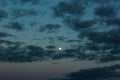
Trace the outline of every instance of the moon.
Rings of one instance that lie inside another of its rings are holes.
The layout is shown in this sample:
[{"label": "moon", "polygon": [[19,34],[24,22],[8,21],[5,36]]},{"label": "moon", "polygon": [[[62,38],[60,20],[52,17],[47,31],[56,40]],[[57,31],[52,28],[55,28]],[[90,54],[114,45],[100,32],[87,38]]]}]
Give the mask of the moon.
[{"label": "moon", "polygon": [[59,47],[58,50],[61,51],[62,49],[63,48]]}]

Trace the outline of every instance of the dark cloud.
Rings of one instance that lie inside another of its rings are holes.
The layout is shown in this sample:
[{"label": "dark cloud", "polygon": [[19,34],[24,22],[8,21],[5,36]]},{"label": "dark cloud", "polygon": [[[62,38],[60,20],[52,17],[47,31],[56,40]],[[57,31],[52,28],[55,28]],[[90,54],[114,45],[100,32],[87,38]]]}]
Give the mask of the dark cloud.
[{"label": "dark cloud", "polygon": [[111,30],[107,32],[103,31],[104,32],[100,32],[89,30],[84,30],[84,31],[80,33],[79,37],[84,36],[82,37],[87,37],[88,39],[89,40],[90,40],[97,43],[105,43],[109,44],[107,43],[112,44],[112,43],[115,44],[119,44],[120,42],[120,34],[119,36],[120,29],[114,29],[112,30]]},{"label": "dark cloud", "polygon": [[58,24],[47,24],[45,25],[40,27],[39,31],[42,32],[47,31],[48,33],[55,32],[57,31],[55,30],[58,30],[61,26]]},{"label": "dark cloud", "polygon": [[[92,27],[96,24],[102,21],[101,20],[105,21],[103,20],[105,20],[106,24],[113,25],[113,24],[115,25],[119,25],[119,19],[112,19],[118,16],[119,6],[115,5],[115,2],[118,2],[114,0],[111,0],[111,2],[108,2],[108,0],[99,0],[101,1],[93,0],[90,1],[86,0],[77,0],[73,1],[71,0],[68,2],[64,2],[66,1],[62,2],[64,1],[58,3],[57,5],[52,8],[54,16],[57,17],[62,18],[64,24],[68,26],[74,30],[81,31],[79,30],[84,29]],[[83,18],[85,13],[86,14],[88,14],[84,12],[88,12],[85,10],[89,9],[90,6],[91,8],[91,4],[94,5],[100,5],[95,7],[95,12],[94,10],[93,15],[99,16],[98,18],[94,17],[93,21],[92,19],[90,20],[81,20],[81,16],[80,18],[81,14]],[[113,2],[113,5],[109,4],[112,2]],[[107,19],[109,20],[106,20]]]},{"label": "dark cloud", "polygon": [[[46,46],[49,48],[46,50],[39,46],[30,45],[28,46],[21,47],[22,45],[22,43],[18,43],[6,41],[1,41],[0,44],[5,44],[3,45],[0,45],[1,48],[0,51],[1,52],[0,55],[1,56],[0,59],[1,62],[26,62],[41,61],[51,59],[51,60],[55,60],[67,58],[71,58],[79,60],[90,60],[88,61],[94,60],[94,61],[103,63],[104,62],[108,62],[113,61],[120,60],[119,52],[118,54],[111,52],[113,53],[97,52],[92,52],[86,53],[85,51],[89,49],[94,51],[97,51],[97,49],[92,46],[92,49],[91,48],[83,49],[87,47],[80,47],[72,49],[66,49],[62,51],[59,51],[55,50],[55,46]],[[4,47],[4,45],[8,46],[6,47]]]},{"label": "dark cloud", "polygon": [[23,24],[19,23],[21,22],[13,21],[15,22],[9,22],[8,25],[5,25],[5,28],[13,29],[17,31],[23,31],[24,29]]},{"label": "dark cloud", "polygon": [[[102,4],[101,5],[95,8],[95,10],[94,14],[97,16],[100,16],[96,19],[90,20],[85,20],[77,19],[74,17],[67,17],[63,18],[63,22],[73,30],[80,32],[79,36],[78,36],[81,41],[86,39],[87,40],[84,44],[80,45],[80,49],[79,47],[74,50],[73,50],[68,53],[74,53],[74,56],[79,59],[82,60],[95,60],[99,62],[104,62],[115,61],[120,60],[119,58],[120,58],[119,52],[120,50],[119,46],[120,44],[120,35],[119,37],[120,30],[119,26],[120,21],[117,14],[118,10],[119,9],[117,5],[111,5],[108,3],[105,5],[100,3],[105,3],[107,0],[106,1],[100,0],[102,1],[93,0],[92,5],[94,1],[95,2],[97,2],[93,4],[99,3]],[[98,23],[102,23],[100,22],[105,23],[103,27],[103,25],[98,25]],[[107,28],[111,30],[105,30],[106,28]],[[87,50],[89,53],[88,55],[86,52]],[[70,41],[71,43],[73,42],[71,41]],[[87,2],[89,3],[88,0]],[[113,28],[111,29],[109,28]]]},{"label": "dark cloud", "polygon": [[96,68],[88,69],[81,70],[77,72],[73,72],[65,76],[65,78],[53,79],[50,80],[107,80],[114,79],[112,80],[120,79],[120,72],[115,70],[118,69],[119,70],[120,69],[120,65],[114,65],[112,66],[100,68]]},{"label": "dark cloud", "polygon": [[[46,46],[46,50],[39,46],[32,46],[34,45],[25,46],[21,49],[20,45],[16,46],[15,47],[16,43],[3,40],[4,41],[0,40],[0,44],[5,43],[6,46],[7,44],[7,48],[3,49],[5,47],[1,45],[2,47],[0,50],[1,61],[16,62],[27,62],[38,61],[47,59],[51,59],[53,60],[57,59],[70,58],[74,58],[78,60],[94,60],[97,62],[104,62],[115,61],[120,60],[120,54],[119,56],[120,46],[120,34],[119,36],[120,30],[119,28],[120,24],[120,20],[117,16],[117,12],[118,8],[116,6],[112,5],[112,6],[107,3],[108,0],[90,0],[92,1],[84,0],[72,0],[64,2],[66,1],[59,2],[56,6],[52,7],[54,17],[62,18],[63,23],[62,24],[62,25],[67,26],[71,29],[75,31],[76,33],[80,33],[78,37],[80,39],[78,40],[72,39],[68,39],[71,36],[66,36],[69,37],[64,36],[60,36],[50,37],[47,35],[48,37],[40,38],[43,40],[49,41],[49,43],[53,43],[57,40],[61,41],[66,42],[65,44],[69,45],[70,42],[72,45],[76,45],[76,47],[72,47],[71,49],[64,49],[60,51],[55,50],[56,46],[52,45],[50,45]],[[27,9],[25,8],[23,9],[12,9],[12,17],[18,19],[22,17],[26,17],[37,16],[38,14],[35,10],[31,9]],[[51,24],[46,24],[40,27],[39,31],[42,32],[52,33],[60,30],[61,26],[60,24],[55,24],[49,23]],[[97,7],[95,8],[95,12],[93,12],[93,15],[97,16],[98,18],[95,17],[91,19],[86,19],[86,16],[83,15],[92,16],[85,13],[89,8],[86,4],[89,3],[93,3],[90,5],[98,5],[97,3],[102,4]],[[12,21],[5,26],[5,27],[19,31],[25,30],[24,29],[24,25],[21,23],[17,21],[13,22]],[[13,0],[19,2],[23,4],[29,3],[32,4],[38,1],[39,0]],[[1,10],[0,13],[0,19],[5,18],[7,17],[7,13],[3,10]],[[9,35],[5,33],[0,33],[0,37],[7,37],[11,35]],[[38,23],[32,22],[28,25],[34,26]],[[114,28],[112,29],[104,32],[104,28]],[[105,25],[100,25],[98,24],[105,21]],[[74,42],[79,43],[78,45],[74,44]],[[34,40],[41,40],[36,38],[35,38]],[[14,46],[11,45],[14,44]],[[111,0],[114,1],[116,0]],[[100,3],[105,3],[103,4]],[[81,19],[84,18],[83,20]]]},{"label": "dark cloud", "polygon": [[67,38],[63,36],[57,36],[57,38],[56,36],[57,40],[61,41],[65,41]]},{"label": "dark cloud", "polygon": [[8,46],[8,47],[4,49],[5,48],[2,49],[1,47],[0,52],[1,52],[0,55],[0,61],[3,62],[30,62],[38,60],[41,60],[43,58],[44,54],[44,52],[43,54],[44,50],[42,48],[34,46],[28,46],[23,48],[19,47],[21,46],[21,44],[13,43],[11,44],[15,46],[6,45]]},{"label": "dark cloud", "polygon": [[67,40],[66,43],[70,43],[77,42],[77,43],[81,41],[80,40],[74,39],[70,40]]},{"label": "dark cloud", "polygon": [[13,44],[13,42],[6,40],[0,40],[0,44],[6,43],[5,44],[9,45]]},{"label": "dark cloud", "polygon": [[[17,42],[13,42],[4,40],[0,40],[0,62],[16,62],[14,63],[19,62],[28,62],[39,61],[44,60],[51,59],[53,54],[57,51],[54,50],[44,50],[42,47],[31,45],[20,47],[24,44],[23,43]],[[2,45],[3,44],[5,45]]]},{"label": "dark cloud", "polygon": [[[56,60],[57,59],[70,58],[74,58],[78,60],[93,60],[97,62],[105,62],[116,61],[120,60],[120,56],[119,54],[120,48],[120,44],[119,46],[120,40],[119,41],[120,36],[119,35],[120,29],[114,29],[107,31],[98,31],[100,32],[93,30],[88,29],[90,30],[84,29],[86,30],[81,31],[79,38],[82,39],[87,38],[88,42],[83,45],[80,45],[80,43],[77,47],[70,49],[66,49],[62,51],[55,51],[55,46],[53,45],[49,45],[45,47],[49,49],[48,50],[44,50],[44,49],[38,46],[33,46],[33,45],[25,47],[21,49],[20,50],[20,46],[19,48],[18,45],[15,50],[14,47],[10,47],[6,49],[0,52],[9,53],[5,51],[11,50],[11,53],[15,53],[19,55],[16,56],[21,56],[25,58],[18,58],[18,60],[14,60],[14,57],[12,57],[12,61],[11,62],[16,62],[16,61],[25,62],[36,61],[48,59]],[[54,41],[54,38],[52,37],[47,37],[43,39],[48,39],[52,41]],[[70,42],[76,42],[76,40],[70,40]],[[8,61],[10,62],[9,60],[2,60],[4,61]],[[21,53],[23,54],[18,54]],[[2,55],[4,56],[3,53]],[[77,42],[79,42],[78,40]],[[17,48],[18,47],[18,50]]]},{"label": "dark cloud", "polygon": [[100,62],[106,62],[115,61],[119,61],[120,59],[120,55],[118,54],[119,55],[110,54],[106,54],[106,52],[104,56],[103,54],[100,59]]},{"label": "dark cloud", "polygon": [[0,10],[0,20],[4,18],[7,18],[8,17],[8,13],[4,10]]},{"label": "dark cloud", "polygon": [[[20,45],[22,44],[21,42],[11,42],[11,41],[1,40],[2,43],[1,44],[4,44],[4,45],[0,45],[1,48],[0,48],[0,62],[19,62],[21,58],[22,59],[23,58],[22,55],[24,55],[22,54],[24,52],[20,49]],[[4,46],[5,45],[5,46]]]},{"label": "dark cloud", "polygon": [[57,17],[65,17],[70,15],[75,16],[79,16],[83,14],[84,12],[84,7],[77,1],[70,1],[69,3],[65,2],[59,2],[57,6],[52,7],[54,16]]},{"label": "dark cloud", "polygon": [[55,46],[53,45],[49,45],[45,47],[48,49],[55,49]]},{"label": "dark cloud", "polygon": [[106,25],[110,26],[108,25],[119,26],[120,26],[120,18],[116,18],[112,19],[110,19],[103,21],[107,24]]},{"label": "dark cloud", "polygon": [[72,19],[66,18],[65,20],[64,18],[64,23],[72,29],[78,31],[82,30],[83,29],[90,28],[96,24],[96,21],[94,20],[89,20],[81,21],[78,19]]},{"label": "dark cloud", "polygon": [[120,51],[120,47],[115,47],[109,52],[112,54],[118,54],[119,56]]},{"label": "dark cloud", "polygon": [[108,1],[110,0],[89,0],[91,1],[87,0],[82,1],[84,0],[77,0],[73,1],[71,0],[68,2],[62,1],[57,4],[56,6],[52,7],[54,16],[57,17],[65,17],[73,15],[72,16],[72,17],[77,16],[79,16],[85,14],[86,7],[87,8],[91,6],[92,3],[92,5],[99,4],[100,6],[96,8],[95,9],[95,14],[101,17],[111,17],[116,15],[116,12],[118,8],[116,6],[108,4],[112,2],[113,2],[113,5],[115,1],[116,2],[120,0],[111,0],[111,2]]},{"label": "dark cloud", "polygon": [[96,54],[93,54],[97,57],[92,59],[94,60],[94,59],[96,60],[98,56],[99,58],[98,62],[99,61],[100,62],[104,62],[115,61],[120,60],[119,49],[120,51],[120,45],[119,47],[120,43],[120,37],[119,32],[120,34],[120,30],[118,27],[117,29],[113,29],[106,31],[100,31],[89,29],[84,30],[80,32],[79,37],[81,39],[82,39],[86,38],[87,40],[87,41],[84,45],[85,50],[83,52],[87,50],[94,51],[89,53],[91,54],[89,55],[85,55],[87,56],[86,59],[88,59],[88,56],[92,58],[91,56],[94,52]]},{"label": "dark cloud", "polygon": [[60,56],[62,58],[78,58],[79,57],[78,53],[79,55],[81,53],[79,49],[68,49],[64,50],[63,54],[60,54],[56,55],[57,57]]},{"label": "dark cloud", "polygon": [[97,55],[93,53],[87,54],[83,51],[82,52],[82,48],[75,48],[71,49],[67,49],[61,52],[58,51],[56,55],[55,53],[52,58],[54,60],[58,59],[71,58],[79,60],[96,60],[97,62],[98,55]]},{"label": "dark cloud", "polygon": [[70,49],[66,49],[61,52],[57,51],[58,52],[54,52],[58,54],[53,54],[53,56],[51,57],[53,60],[58,59],[69,58],[73,58],[79,60],[90,60],[88,61],[94,60],[94,61],[103,63],[103,62],[118,61],[120,60],[120,56],[119,53],[120,49],[119,46],[120,48],[119,44],[113,43],[99,43],[90,41],[90,42],[85,43],[83,47],[83,45],[80,45]]},{"label": "dark cloud", "polygon": [[58,52],[58,54],[53,54],[52,59],[52,60],[56,60],[69,58],[75,58],[75,55],[71,53],[66,53]]},{"label": "dark cloud", "polygon": [[100,6],[95,9],[95,15],[102,17],[107,17],[108,18],[117,16],[116,15],[117,10],[115,6],[112,6],[108,5],[110,6],[106,6],[102,5],[104,6]]},{"label": "dark cloud", "polygon": [[28,46],[25,48],[29,50],[28,51],[27,53],[30,58],[31,56],[31,61],[33,58],[33,60],[37,59],[38,60],[44,57],[45,56],[45,52],[43,48],[37,46],[29,45],[31,46]]},{"label": "dark cloud", "polygon": [[36,11],[32,9],[14,9],[12,12],[12,16],[16,18],[20,17],[29,16],[37,16],[38,15]]},{"label": "dark cloud", "polygon": [[0,32],[0,38],[4,37],[8,37],[13,35],[7,34],[9,33]]},{"label": "dark cloud", "polygon": [[[0,56],[0,61],[3,62],[29,62],[38,61],[51,59],[53,60],[67,58],[76,58],[76,55],[78,55],[79,49],[70,49],[63,51],[62,52],[58,51],[55,50],[55,46],[51,45],[48,45],[47,47],[48,49],[46,50],[41,47],[32,45],[28,45],[28,46],[21,47],[23,43],[14,42],[3,40],[2,41],[1,39],[0,44],[4,44],[5,45],[0,45],[1,49],[0,47],[0,53],[1,51]],[[3,46],[6,45],[6,47]]]},{"label": "dark cloud", "polygon": [[52,59],[54,54],[56,54],[56,51],[51,49],[44,51],[46,52],[45,55],[47,56],[44,56],[48,59]]},{"label": "dark cloud", "polygon": [[87,28],[93,26],[95,22],[93,21],[84,21],[78,22],[80,21],[76,22],[73,22],[73,27],[75,30],[79,30]]},{"label": "dark cloud", "polygon": [[87,48],[89,50],[95,51],[99,51],[101,49],[99,45],[95,43],[87,43],[86,49]]}]

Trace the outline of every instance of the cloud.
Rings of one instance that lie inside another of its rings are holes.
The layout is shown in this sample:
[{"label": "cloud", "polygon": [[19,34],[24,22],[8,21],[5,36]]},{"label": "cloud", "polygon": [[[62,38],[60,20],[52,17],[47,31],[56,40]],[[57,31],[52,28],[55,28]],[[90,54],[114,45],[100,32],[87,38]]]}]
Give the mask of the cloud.
[{"label": "cloud", "polygon": [[110,26],[108,25],[119,26],[120,26],[120,18],[115,18],[111,19],[105,20],[103,21],[107,24],[106,25]]},{"label": "cloud", "polygon": [[106,6],[102,5],[104,6],[100,6],[96,8],[95,9],[95,15],[102,17],[108,17],[106,18],[115,17],[117,12],[116,10],[117,10],[115,6],[109,6],[111,5],[107,6],[105,5]]},{"label": "cloud", "polygon": [[0,40],[0,44],[6,43],[5,44],[9,45],[13,44],[13,42],[6,40]]},{"label": "cloud", "polygon": [[104,31],[100,32],[89,30],[84,30],[84,31],[80,33],[79,37],[84,36],[82,37],[87,37],[88,39],[89,40],[90,40],[97,43],[105,43],[109,44],[107,43],[112,44],[112,43],[115,44],[119,44],[120,42],[120,35],[118,34],[120,31],[119,29],[114,29],[112,30],[111,30],[107,32]]},{"label": "cloud", "polygon": [[[55,50],[44,50],[42,47],[38,46],[31,45],[25,46],[23,46],[23,43],[17,42],[13,42],[4,40],[0,40],[1,45],[0,46],[0,62],[13,62],[15,63],[20,62],[18,63],[23,62],[28,62],[39,61],[49,59],[51,59],[53,54],[55,53]],[[2,45],[3,44],[5,45]]]},{"label": "cloud", "polygon": [[79,30],[87,28],[93,26],[95,23],[95,21],[80,21],[82,22],[77,21],[79,22],[74,22],[73,25],[75,30]]},{"label": "cloud", "polygon": [[119,61],[120,59],[120,55],[117,55],[113,54],[115,55],[111,54],[107,54],[102,56],[101,55],[100,62],[106,62],[115,61]]},{"label": "cloud", "polygon": [[0,10],[0,20],[4,18],[7,18],[8,17],[8,13],[4,10]]},{"label": "cloud", "polygon": [[0,32],[0,38],[4,37],[8,37],[13,35],[7,34],[9,33]]},{"label": "cloud", "polygon": [[[52,59],[52,60],[56,60],[69,58],[76,58],[75,54],[76,55],[77,54],[70,52],[72,51],[69,51],[70,53],[67,52],[67,49],[65,53],[64,51],[62,52],[55,52],[58,54],[53,54]],[[75,51],[74,50],[74,52],[75,52]]]},{"label": "cloud", "polygon": [[45,57],[48,59],[53,59],[53,55],[57,53],[56,52],[54,49],[48,49],[50,50],[45,50]]},{"label": "cloud", "polygon": [[77,1],[72,1],[74,2],[70,1],[69,3],[61,1],[62,2],[59,2],[57,6],[52,7],[53,13],[55,17],[65,17],[70,15],[75,16],[77,15],[78,16],[82,15],[84,12],[84,7]]},{"label": "cloud", "polygon": [[[45,57],[49,56],[47,55],[46,54],[45,50],[41,47],[30,45],[31,46],[27,46],[26,49],[27,50],[29,51],[23,54],[27,54],[27,57],[30,59],[28,60],[34,61],[38,61],[45,60]],[[23,62],[29,62],[27,60]]]},{"label": "cloud", "polygon": [[[4,43],[8,47],[0,51],[1,59],[1,61],[16,62],[28,62],[44,60],[49,59],[55,60],[56,59],[70,58],[74,58],[78,60],[93,60],[97,62],[104,62],[115,61],[120,60],[120,54],[119,56],[120,46],[120,35],[119,37],[120,30],[119,26],[120,24],[120,20],[117,15],[118,10],[118,6],[110,5],[110,1],[106,2],[109,0],[99,0],[101,1],[95,0],[90,0],[92,1],[84,0],[71,0],[69,1],[61,1],[57,4],[52,7],[53,14],[56,19],[56,21],[59,17],[62,22],[63,27],[67,27],[70,28],[66,31],[73,33],[71,36],[58,36],[50,37],[51,34],[50,35],[46,34],[41,36],[41,40],[50,41],[47,43],[52,43],[57,42],[55,41],[61,42],[68,46],[69,44],[69,47],[66,47],[59,53],[60,52],[55,50],[56,46],[54,45],[50,45],[48,44],[45,49],[41,46],[37,46],[33,45],[25,46],[21,48],[20,46],[15,46],[15,42],[9,42],[8,40],[4,41],[1,40],[0,43]],[[20,4],[21,5],[23,5],[25,8],[21,8],[17,9],[16,8],[12,9],[10,16],[11,16],[19,21],[11,21],[7,24],[4,26],[8,29],[6,30],[10,29],[18,31],[23,31],[24,29],[24,24],[21,23],[20,20],[29,17],[33,16],[31,17],[39,16],[37,11],[33,9],[26,9],[26,7],[27,6],[22,4],[29,4],[33,7],[40,7],[37,5],[38,6],[32,5],[35,2],[33,1],[37,2],[37,0],[13,0]],[[62,27],[61,24],[53,23],[47,23],[40,26],[39,31],[42,35],[45,31],[45,33],[53,33],[53,35],[59,31],[58,35],[60,34],[62,30],[61,31]],[[0,13],[0,19],[6,18],[8,15],[5,10],[1,10]],[[34,21],[36,22],[30,20],[31,23],[27,25],[35,26],[39,26],[39,19],[38,22]],[[1,34],[0,32],[0,38],[7,37],[11,36],[7,34],[2,32]],[[33,41],[38,40],[40,40],[36,35]],[[75,45],[75,47],[70,47],[70,44],[71,45]],[[31,30],[27,32],[32,32],[35,30]],[[101,25],[101,23],[105,23],[105,25]],[[74,30],[75,31],[70,32],[71,31],[70,29]],[[6,57],[5,58],[4,60],[2,56]],[[93,9],[93,13],[91,9],[91,7]],[[14,44],[14,47],[12,47],[12,44]],[[91,19],[88,18],[90,15]],[[75,37],[76,36],[76,39],[72,39]],[[77,37],[77,33],[79,34]],[[47,7],[49,6],[44,5]],[[73,35],[75,36],[71,37]],[[8,53],[11,52],[11,54]],[[41,24],[41,19],[40,22]],[[43,37],[46,36],[48,37]],[[5,52],[8,51],[10,52]]]},{"label": "cloud", "polygon": [[[102,20],[106,22],[106,24],[119,25],[119,19],[112,19],[118,16],[119,7],[113,3],[115,3],[115,1],[113,0],[110,2],[107,1],[109,0],[99,0],[101,1],[93,0],[90,1],[86,0],[80,0],[72,1],[72,0],[68,2],[66,1],[67,2],[63,1],[59,2],[57,5],[52,8],[53,12],[53,14],[55,17],[62,18],[63,22],[66,25],[64,26],[69,26],[71,29],[79,31],[82,29],[84,29],[92,27],[96,24],[102,21]],[[90,15],[87,14],[91,11],[88,11],[89,8],[94,8],[91,5],[91,4],[93,5],[97,5],[99,6],[94,6],[95,9],[93,11],[92,15]],[[91,17],[94,19],[87,20],[89,19],[85,18],[85,20],[82,20],[82,17],[86,17],[86,16],[86,15],[90,16],[94,15],[92,16],[97,16],[95,17]],[[110,4],[112,1],[113,5]],[[116,21],[118,22],[114,23]],[[113,22],[111,21],[115,21]],[[109,20],[110,19],[112,20]]]},{"label": "cloud", "polygon": [[13,17],[17,18],[27,16],[37,16],[38,15],[36,11],[32,9],[13,9],[12,14]]},{"label": "cloud", "polygon": [[[87,41],[86,44],[85,42],[83,49],[84,47],[86,52],[86,50],[90,50],[89,53],[90,51],[90,55],[85,55],[91,57],[92,53],[93,54],[97,57],[99,57],[99,60],[97,61],[102,62],[107,62],[120,60],[119,49],[120,51],[120,45],[119,47],[120,43],[120,37],[119,32],[120,34],[120,29],[118,28],[113,29],[115,28],[112,29],[107,31],[97,31],[96,29],[94,30],[95,29],[91,30],[93,29],[88,29],[81,31],[78,37],[79,37],[79,38],[84,40],[86,37]],[[93,58],[93,60],[96,59],[98,58]],[[88,57],[85,58],[88,59]]]},{"label": "cloud", "polygon": [[77,72],[73,72],[65,76],[65,78],[51,79],[52,80],[105,80],[114,79],[115,80],[116,78],[120,78],[120,72],[118,71],[117,73],[116,69],[120,69],[120,65],[114,65],[112,66],[99,68],[85,69],[81,70]]},{"label": "cloud", "polygon": [[118,47],[114,47],[110,52],[111,54],[115,54],[119,55],[120,51],[120,48]]},{"label": "cloud", "polygon": [[83,29],[89,28],[93,27],[96,23],[96,21],[94,20],[87,20],[81,21],[78,19],[72,19],[66,18],[65,20],[64,18],[64,23],[70,28],[74,30],[79,31]]},{"label": "cloud", "polygon": [[[1,47],[0,52],[1,52],[0,55],[1,56],[0,61],[3,62],[26,62],[41,61],[51,59],[51,60],[55,60],[58,59],[56,60],[67,58],[71,58],[79,60],[90,60],[88,61],[94,60],[94,61],[103,63],[104,62],[108,62],[113,61],[120,60],[119,51],[117,55],[117,53],[113,54],[113,52],[111,53],[99,52],[99,51],[98,47],[97,50],[95,45],[95,49],[92,45],[92,49],[87,47],[81,47],[77,46],[79,47],[72,49],[66,49],[60,52],[55,50],[55,46],[51,45],[48,45],[47,47],[48,49],[46,50],[43,48],[39,46],[31,45],[21,47],[22,45],[22,43],[11,42],[9,41],[2,41],[4,40],[0,41],[1,45],[0,46]],[[90,50],[87,52],[85,51]],[[4,46],[5,44],[7,46]],[[98,44],[97,46],[99,47]],[[3,43],[4,45],[2,45]]]},{"label": "cloud", "polygon": [[[20,62],[23,58],[24,60],[23,53],[22,55],[23,51],[21,51],[20,47],[22,43],[20,42],[13,42],[5,40],[1,40],[2,44],[1,42],[0,48],[1,46],[0,51],[0,62]],[[5,45],[2,45],[3,44]]]},{"label": "cloud", "polygon": [[62,41],[64,42],[67,38],[63,36],[56,36],[57,40]]},{"label": "cloud", "polygon": [[55,32],[57,31],[55,30],[58,30],[61,26],[58,24],[47,24],[45,25],[40,27],[39,31],[42,32],[47,31],[48,33]]},{"label": "cloud", "polygon": [[72,43],[77,42],[75,43],[80,43],[80,40],[74,39],[70,39],[72,40],[66,40],[66,43]]},{"label": "cloud", "polygon": [[46,48],[49,49],[55,49],[55,46],[53,45],[47,45]]},{"label": "cloud", "polygon": [[53,54],[52,60],[53,58],[53,60],[60,59],[70,58],[80,60],[90,60],[88,61],[93,60],[97,61],[98,57],[99,56],[93,53],[86,54],[84,51],[81,50],[84,48],[81,48],[77,47],[79,48],[67,49],[66,49],[61,52],[57,52],[57,54]]},{"label": "cloud", "polygon": [[9,22],[8,25],[5,25],[5,28],[17,30],[15,31],[23,31],[24,30],[23,25],[19,22],[15,21],[13,22]]}]

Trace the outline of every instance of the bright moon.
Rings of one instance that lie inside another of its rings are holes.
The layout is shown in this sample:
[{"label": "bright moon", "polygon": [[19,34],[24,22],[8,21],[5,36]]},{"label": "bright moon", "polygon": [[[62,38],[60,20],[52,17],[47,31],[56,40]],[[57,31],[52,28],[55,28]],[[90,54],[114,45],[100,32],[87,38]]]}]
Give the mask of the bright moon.
[{"label": "bright moon", "polygon": [[62,50],[61,46],[60,48],[59,46],[58,50]]}]

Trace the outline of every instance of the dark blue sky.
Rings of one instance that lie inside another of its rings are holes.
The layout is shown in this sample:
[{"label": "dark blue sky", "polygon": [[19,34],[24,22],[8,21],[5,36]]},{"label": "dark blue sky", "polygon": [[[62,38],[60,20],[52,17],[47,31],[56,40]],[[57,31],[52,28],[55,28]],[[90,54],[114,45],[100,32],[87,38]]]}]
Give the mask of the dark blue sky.
[{"label": "dark blue sky", "polygon": [[[103,69],[106,69],[104,63],[110,63],[109,66],[110,71],[112,67],[116,68],[116,65],[110,66],[114,61],[115,63],[113,64],[119,64],[120,58],[120,5],[119,7],[120,0],[0,0],[0,59],[1,63],[6,62],[10,64],[15,63],[29,63],[38,61],[42,62],[47,61],[47,62],[52,61],[61,60],[65,61],[67,59],[72,59],[71,65],[76,64],[75,61],[89,61],[84,64],[87,66],[87,63],[95,62],[93,66],[95,66],[99,63],[102,65]],[[68,78],[63,78],[59,80],[78,80],[82,79],[87,80],[94,80],[97,78],[93,75],[90,76],[93,76],[91,79],[87,79],[82,77],[75,76],[74,74],[79,75],[84,74],[88,71],[88,69],[82,72],[81,71],[68,75]],[[104,76],[106,77],[97,76],[103,73],[102,72],[95,76],[101,77],[101,80],[108,79],[113,74],[117,74],[112,76],[112,78],[117,78],[118,77],[120,73],[113,72],[115,73],[110,72],[111,74]],[[64,72],[72,72],[76,67],[71,68],[67,71]],[[96,69],[95,67],[95,71],[97,70],[101,70],[102,69],[97,67]],[[62,69],[68,65],[60,64],[63,65]],[[94,69],[90,69],[90,73],[89,74],[93,71],[94,73]],[[80,66],[77,66],[78,71]],[[57,64],[61,62],[57,61]],[[91,67],[89,66],[89,64],[87,68]],[[85,77],[89,75],[84,75]],[[80,68],[81,69],[84,67]],[[59,70],[58,73],[60,72]]]}]

